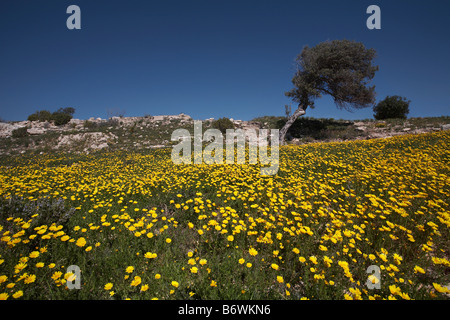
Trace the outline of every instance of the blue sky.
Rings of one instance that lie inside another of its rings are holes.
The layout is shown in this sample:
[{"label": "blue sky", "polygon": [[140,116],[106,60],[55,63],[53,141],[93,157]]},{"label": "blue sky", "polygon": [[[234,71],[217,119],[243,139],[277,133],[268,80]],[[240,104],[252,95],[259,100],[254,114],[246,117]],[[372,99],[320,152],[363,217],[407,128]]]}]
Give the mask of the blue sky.
[{"label": "blue sky", "polygon": [[[284,105],[292,102],[283,93],[292,88],[291,80],[295,70],[294,60],[305,45],[313,46],[325,40],[344,39],[360,41],[377,51],[376,63],[380,68],[373,81],[379,101],[390,95],[404,96],[411,100],[409,117],[450,115],[450,81],[449,2],[440,0],[420,1],[310,1],[188,0],[180,1],[162,0],[130,1],[98,0],[44,1],[0,0],[0,117],[5,120],[23,120],[34,111],[45,109],[53,111],[61,107],[75,107],[75,118],[107,117],[107,110],[124,110],[126,116],[156,115],[186,113],[197,119],[227,117],[246,120],[265,115],[284,115]],[[316,101],[316,109],[307,111],[306,116],[342,119],[361,119],[374,117],[371,108],[351,112],[337,109],[328,96]],[[368,30],[366,9],[371,3],[381,7],[381,30]],[[67,30],[67,7],[74,4],[81,8],[81,30]]]}]

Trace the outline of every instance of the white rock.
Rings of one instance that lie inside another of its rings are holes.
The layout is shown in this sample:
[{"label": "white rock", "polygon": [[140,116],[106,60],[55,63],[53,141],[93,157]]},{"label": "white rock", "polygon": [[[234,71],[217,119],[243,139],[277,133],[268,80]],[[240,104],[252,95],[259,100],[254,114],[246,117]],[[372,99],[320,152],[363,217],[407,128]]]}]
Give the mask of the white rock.
[{"label": "white rock", "polygon": [[27,129],[28,134],[32,135],[36,135],[43,134],[47,131],[43,128],[29,128],[31,129]]}]

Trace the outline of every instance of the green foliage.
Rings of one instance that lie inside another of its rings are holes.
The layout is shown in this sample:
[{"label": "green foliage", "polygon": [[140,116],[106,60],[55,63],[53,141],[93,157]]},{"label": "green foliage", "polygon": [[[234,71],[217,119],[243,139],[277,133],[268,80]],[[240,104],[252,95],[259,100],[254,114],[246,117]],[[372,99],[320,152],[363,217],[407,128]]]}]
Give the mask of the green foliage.
[{"label": "green foliage", "polygon": [[373,108],[374,114],[374,118],[378,120],[389,119],[395,118],[406,119],[409,112],[409,107],[410,101],[404,97],[396,96],[388,96],[380,102]]},{"label": "green foliage", "polygon": [[212,122],[212,127],[219,130],[224,134],[225,134],[227,129],[234,129],[234,123],[228,118],[224,117],[216,120]]},{"label": "green foliage", "polygon": [[367,87],[368,82],[373,78],[378,67],[371,64],[375,56],[375,49],[366,49],[362,43],[346,40],[334,40],[320,43],[312,48],[306,46],[297,58],[297,71],[292,80],[295,89],[286,92],[286,96],[290,97],[296,102],[303,106],[304,111],[308,106],[313,107],[315,99],[321,97],[322,94],[327,94],[331,96],[338,107],[347,109],[356,108],[364,108],[374,103],[375,95],[374,86]]},{"label": "green foliage", "polygon": [[74,113],[75,113],[75,109],[71,107],[66,107],[68,108],[60,108],[56,111],[52,113],[46,110],[37,111],[34,113],[28,116],[28,121],[54,121],[55,125],[60,126],[58,125],[63,125],[69,122],[72,118]]},{"label": "green foliage", "polygon": [[24,137],[28,135],[27,128],[28,127],[23,127],[16,129],[12,131],[12,137],[15,138],[19,138]]},{"label": "green foliage", "polygon": [[34,113],[28,116],[28,121],[40,121],[42,122],[47,121],[51,121],[52,119],[52,115],[49,111],[45,110],[40,110],[42,111],[37,111]]},{"label": "green foliage", "polygon": [[61,112],[54,112],[52,115],[52,120],[54,121],[55,125],[60,126],[68,123],[72,118],[73,117],[69,114]]}]

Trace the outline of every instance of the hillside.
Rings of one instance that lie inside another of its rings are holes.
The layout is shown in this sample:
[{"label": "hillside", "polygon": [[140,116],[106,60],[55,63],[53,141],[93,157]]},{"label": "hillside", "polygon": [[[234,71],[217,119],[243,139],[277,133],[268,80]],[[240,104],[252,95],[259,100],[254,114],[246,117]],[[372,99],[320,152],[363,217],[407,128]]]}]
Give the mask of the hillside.
[{"label": "hillside", "polygon": [[[99,150],[143,150],[171,146],[170,136],[175,129],[184,128],[193,133],[193,120],[190,116],[183,114],[171,115],[136,117],[113,117],[108,119],[92,118],[86,120],[72,119],[67,125],[57,126],[51,123],[34,121],[6,122],[0,122],[0,156],[9,156],[27,153],[36,154],[58,151],[74,153],[88,153]],[[369,120],[353,121],[302,117],[297,120],[289,131],[289,143],[300,144],[321,141],[340,141],[382,138],[405,134],[430,132],[450,129],[450,117],[420,118],[411,118],[407,120],[395,120],[379,121]],[[233,120],[235,128],[250,129],[273,129],[278,128],[282,125],[284,117],[264,116],[249,121]],[[204,130],[210,127],[214,118],[202,120]]]}]

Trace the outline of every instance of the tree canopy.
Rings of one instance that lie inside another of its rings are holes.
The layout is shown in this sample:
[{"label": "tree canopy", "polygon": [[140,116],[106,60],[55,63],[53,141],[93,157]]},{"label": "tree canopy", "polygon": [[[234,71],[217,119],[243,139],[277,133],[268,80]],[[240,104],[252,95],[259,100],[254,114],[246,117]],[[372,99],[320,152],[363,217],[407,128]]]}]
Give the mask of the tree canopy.
[{"label": "tree canopy", "polygon": [[284,94],[300,105],[280,132],[280,142],[282,143],[287,130],[297,117],[303,115],[308,107],[314,107],[314,101],[324,94],[330,95],[338,108],[348,110],[365,108],[371,106],[375,101],[375,86],[368,86],[379,67],[372,64],[376,54],[375,49],[367,49],[362,43],[348,40],[334,40],[320,43],[313,47],[305,46],[296,59],[297,70],[292,80],[294,88]]}]

